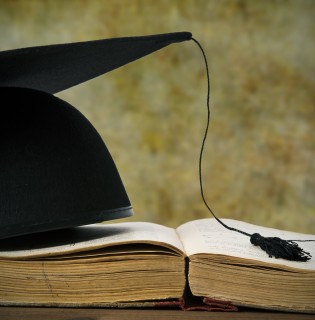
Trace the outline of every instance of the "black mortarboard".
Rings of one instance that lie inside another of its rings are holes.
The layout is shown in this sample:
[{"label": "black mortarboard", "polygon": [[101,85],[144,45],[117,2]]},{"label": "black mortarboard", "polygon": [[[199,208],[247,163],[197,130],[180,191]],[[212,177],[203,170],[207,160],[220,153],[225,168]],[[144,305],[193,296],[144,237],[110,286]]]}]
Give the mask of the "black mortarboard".
[{"label": "black mortarboard", "polygon": [[104,143],[90,122],[76,109],[53,94],[81,83],[133,61],[173,43],[192,39],[189,32],[173,33],[149,36],[118,38],[76,43],[25,48],[0,52],[0,93],[2,101],[0,123],[0,239],[36,232],[70,227],[124,217],[132,215],[131,205],[115,165]]}]

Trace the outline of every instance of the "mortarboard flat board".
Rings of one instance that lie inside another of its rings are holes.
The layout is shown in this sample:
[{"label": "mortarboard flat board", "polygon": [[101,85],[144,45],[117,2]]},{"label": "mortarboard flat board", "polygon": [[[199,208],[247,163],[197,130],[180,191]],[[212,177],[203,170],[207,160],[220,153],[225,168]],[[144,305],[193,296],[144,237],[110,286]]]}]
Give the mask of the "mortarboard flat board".
[{"label": "mortarboard flat board", "polygon": [[0,52],[0,87],[18,87],[29,88],[44,91],[53,94],[79,84],[115,69],[174,43],[191,40],[192,34],[188,32],[179,32],[174,33],[146,36],[115,38],[102,40],[35,47],[25,48]]},{"label": "mortarboard flat board", "polygon": [[69,88],[117,68],[151,53],[173,43],[190,40],[192,35],[188,32],[175,33],[147,36],[118,38],[85,42],[25,48],[0,52],[0,92],[2,97],[0,124],[0,239],[32,233],[71,227],[124,217],[132,215],[132,208],[116,167],[103,141],[91,123],[74,107],[53,95],[58,92]]}]

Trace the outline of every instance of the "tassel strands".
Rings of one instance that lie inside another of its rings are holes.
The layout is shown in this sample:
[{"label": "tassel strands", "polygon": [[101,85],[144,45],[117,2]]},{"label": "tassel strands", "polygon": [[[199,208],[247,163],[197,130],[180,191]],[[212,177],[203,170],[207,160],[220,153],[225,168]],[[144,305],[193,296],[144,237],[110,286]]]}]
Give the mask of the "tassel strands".
[{"label": "tassel strands", "polygon": [[300,261],[305,262],[311,259],[310,253],[306,252],[301,248],[300,248],[298,244],[292,240],[284,240],[280,238],[276,237],[264,237],[257,233],[253,233],[250,238],[250,241],[253,245],[258,246],[268,254],[270,258],[274,256],[276,258],[282,258],[287,260],[296,261]]}]

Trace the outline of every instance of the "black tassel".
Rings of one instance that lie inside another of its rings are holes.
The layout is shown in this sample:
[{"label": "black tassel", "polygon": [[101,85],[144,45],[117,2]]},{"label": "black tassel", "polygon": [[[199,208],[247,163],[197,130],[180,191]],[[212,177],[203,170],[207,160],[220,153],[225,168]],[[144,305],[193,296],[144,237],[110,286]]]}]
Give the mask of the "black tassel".
[{"label": "black tassel", "polygon": [[236,228],[231,227],[227,225],[218,218],[214,213],[208,204],[204,194],[203,188],[202,169],[202,161],[205,144],[207,138],[210,121],[210,78],[208,64],[206,55],[201,45],[196,39],[192,38],[193,41],[197,44],[201,51],[203,55],[206,69],[207,81],[207,99],[206,103],[207,107],[207,118],[206,127],[202,141],[199,159],[199,173],[200,191],[202,199],[205,205],[209,211],[217,221],[224,227],[229,230],[234,231],[249,237],[252,244],[259,246],[262,250],[266,251],[270,258],[274,256],[276,258],[281,258],[293,261],[300,261],[304,262],[311,259],[311,254],[301,249],[295,241],[315,241],[315,240],[283,240],[279,238],[275,237],[271,237],[267,238],[263,237],[257,233],[251,235],[251,234]]},{"label": "black tassel", "polygon": [[270,258],[274,256],[276,258],[282,258],[287,260],[296,261],[301,261],[305,262],[311,259],[310,253],[306,252],[295,242],[291,240],[284,240],[277,237],[264,237],[257,233],[253,233],[250,238],[251,243],[255,245],[255,246],[259,246],[262,250],[266,251]]}]

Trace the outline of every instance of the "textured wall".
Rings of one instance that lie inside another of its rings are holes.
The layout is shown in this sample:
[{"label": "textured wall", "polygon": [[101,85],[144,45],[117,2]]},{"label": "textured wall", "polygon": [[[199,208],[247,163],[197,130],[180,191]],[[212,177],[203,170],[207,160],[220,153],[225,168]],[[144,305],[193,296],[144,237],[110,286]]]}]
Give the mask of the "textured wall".
[{"label": "textured wall", "polygon": [[[212,82],[212,120],[204,157],[204,179],[206,196],[211,206],[219,216],[245,220],[254,223],[311,233],[315,233],[315,135],[315,44],[315,2],[311,0],[281,1],[206,1],[170,0],[49,1],[1,1],[0,2],[0,50],[27,46],[179,31],[190,31],[202,44],[208,56]],[[198,158],[206,116],[206,78],[201,53],[193,42],[173,45],[143,59],[58,95],[75,106],[85,114],[100,132],[114,157],[136,212],[135,220],[155,221],[174,226],[189,219],[209,216],[201,201],[198,180]]]}]

